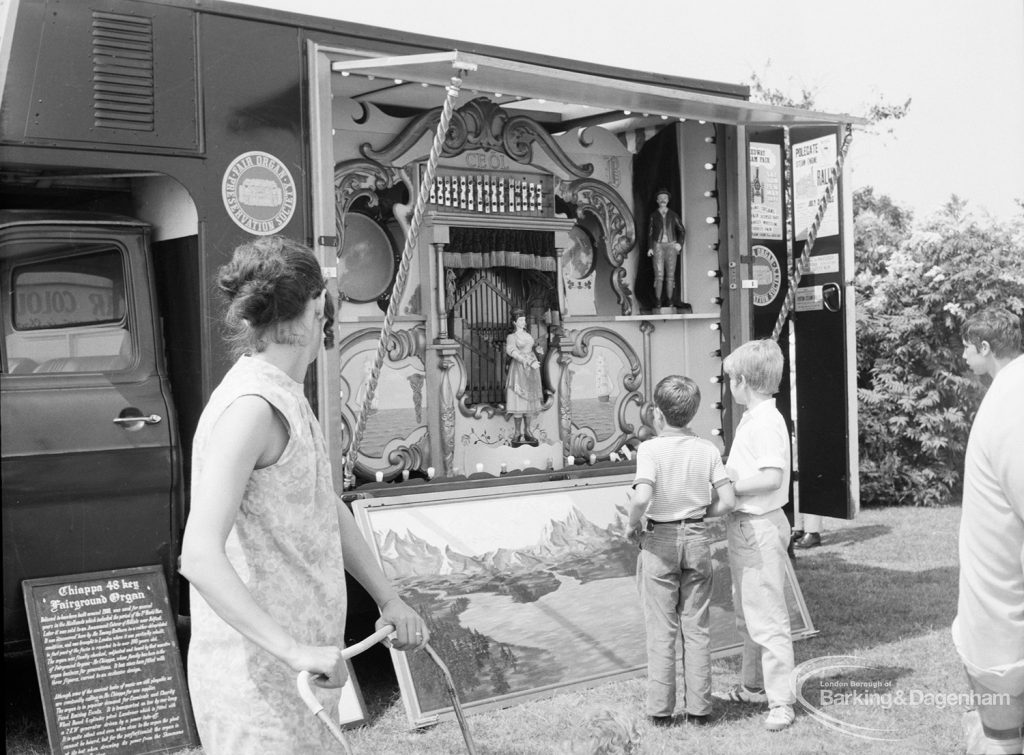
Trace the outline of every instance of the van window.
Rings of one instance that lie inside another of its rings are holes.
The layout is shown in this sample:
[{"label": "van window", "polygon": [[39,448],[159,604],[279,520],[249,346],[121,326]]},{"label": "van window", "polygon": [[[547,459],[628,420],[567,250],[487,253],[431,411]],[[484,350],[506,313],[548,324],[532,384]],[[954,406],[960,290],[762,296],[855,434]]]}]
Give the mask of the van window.
[{"label": "van window", "polygon": [[[75,247],[67,256],[54,256],[53,243],[29,242],[46,253],[46,259],[12,263],[3,273],[11,296],[3,312],[3,326],[6,345],[4,371],[10,374],[92,372],[126,370],[132,363],[132,345],[126,311],[125,269],[121,250],[113,245],[93,245],[87,252]],[[17,258],[23,259],[33,249],[19,249]]]}]

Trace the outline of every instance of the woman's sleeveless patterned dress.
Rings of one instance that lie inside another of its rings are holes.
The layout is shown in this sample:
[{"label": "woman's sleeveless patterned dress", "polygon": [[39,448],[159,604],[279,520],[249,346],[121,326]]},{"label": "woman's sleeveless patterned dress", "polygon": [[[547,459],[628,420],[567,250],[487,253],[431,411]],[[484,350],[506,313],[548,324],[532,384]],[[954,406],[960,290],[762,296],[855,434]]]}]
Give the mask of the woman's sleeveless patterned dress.
[{"label": "woman's sleeveless patterned dress", "polygon": [[[241,357],[214,392],[199,421],[193,449],[193,480],[202,473],[207,442],[215,423],[230,404],[243,395],[258,395],[272,405],[288,426],[290,440],[276,464],[254,471],[248,482],[237,518],[225,544],[227,556],[257,603],[299,641],[306,644],[343,646],[346,611],[346,583],[332,474],[322,431],[303,392],[303,387],[279,369],[259,359]],[[279,753],[305,754],[336,751],[337,745],[321,722],[312,717],[296,692],[296,674],[287,665],[242,636],[216,615],[194,588],[191,592],[192,634],[188,655],[189,690],[205,755],[237,755]],[[334,713],[341,691],[316,689],[328,712]]]}]

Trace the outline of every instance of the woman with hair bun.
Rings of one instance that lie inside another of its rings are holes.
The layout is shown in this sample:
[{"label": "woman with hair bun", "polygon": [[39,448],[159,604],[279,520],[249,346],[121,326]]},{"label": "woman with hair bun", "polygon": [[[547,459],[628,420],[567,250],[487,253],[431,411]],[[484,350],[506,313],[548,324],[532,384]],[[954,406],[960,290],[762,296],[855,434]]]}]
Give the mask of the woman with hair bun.
[{"label": "woman with hair bun", "polygon": [[303,392],[303,379],[322,346],[333,342],[333,306],[316,255],[303,245],[275,235],[242,244],[220,272],[219,287],[229,301],[226,322],[237,360],[211,396],[199,421],[194,442],[191,508],[183,540],[180,571],[191,583],[192,633],[188,657],[189,689],[204,753],[309,753],[333,751],[336,745],[325,727],[313,725],[294,685],[297,671],[311,671],[326,709],[336,706],[348,672],[341,656],[347,607],[345,570],[362,584],[380,607],[383,622],[397,627],[392,646],[401,650],[421,647],[430,637],[424,622],[396,593],[358,532],[353,517],[336,496],[323,433]]}]

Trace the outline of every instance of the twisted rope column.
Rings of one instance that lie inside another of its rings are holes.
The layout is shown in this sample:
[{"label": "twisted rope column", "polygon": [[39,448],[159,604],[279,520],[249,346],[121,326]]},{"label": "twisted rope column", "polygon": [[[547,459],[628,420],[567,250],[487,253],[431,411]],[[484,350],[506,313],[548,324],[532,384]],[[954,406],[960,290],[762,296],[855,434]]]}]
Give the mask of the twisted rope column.
[{"label": "twisted rope column", "polygon": [[828,204],[832,199],[836,185],[852,140],[852,125],[846,124],[846,131],[835,165],[832,167],[825,193],[819,200],[816,214],[810,226],[805,246],[795,266],[794,273],[790,276],[787,294],[779,313],[771,336],[772,340],[778,340],[789,316],[795,305],[797,288],[800,280],[808,267],[810,255],[813,247]]},{"label": "twisted rope column", "polygon": [[359,412],[351,443],[344,461],[344,476],[346,488],[354,483],[354,468],[363,436],[396,316],[407,280],[411,261],[417,247],[419,231],[431,187],[434,181],[437,165],[450,123],[455,101],[459,94],[462,81],[461,76],[452,76],[450,85],[446,87],[446,96],[426,167],[420,183],[412,219],[376,351],[373,367]]}]

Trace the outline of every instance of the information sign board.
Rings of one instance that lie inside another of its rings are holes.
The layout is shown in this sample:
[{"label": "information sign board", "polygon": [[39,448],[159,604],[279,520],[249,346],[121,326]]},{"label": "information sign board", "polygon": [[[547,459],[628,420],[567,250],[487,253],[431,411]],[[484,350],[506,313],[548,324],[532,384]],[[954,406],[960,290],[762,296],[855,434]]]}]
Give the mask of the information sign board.
[{"label": "information sign board", "polygon": [[56,755],[140,754],[172,751],[199,746],[164,576],[159,565],[28,580],[23,583],[31,637],[51,751]]}]

